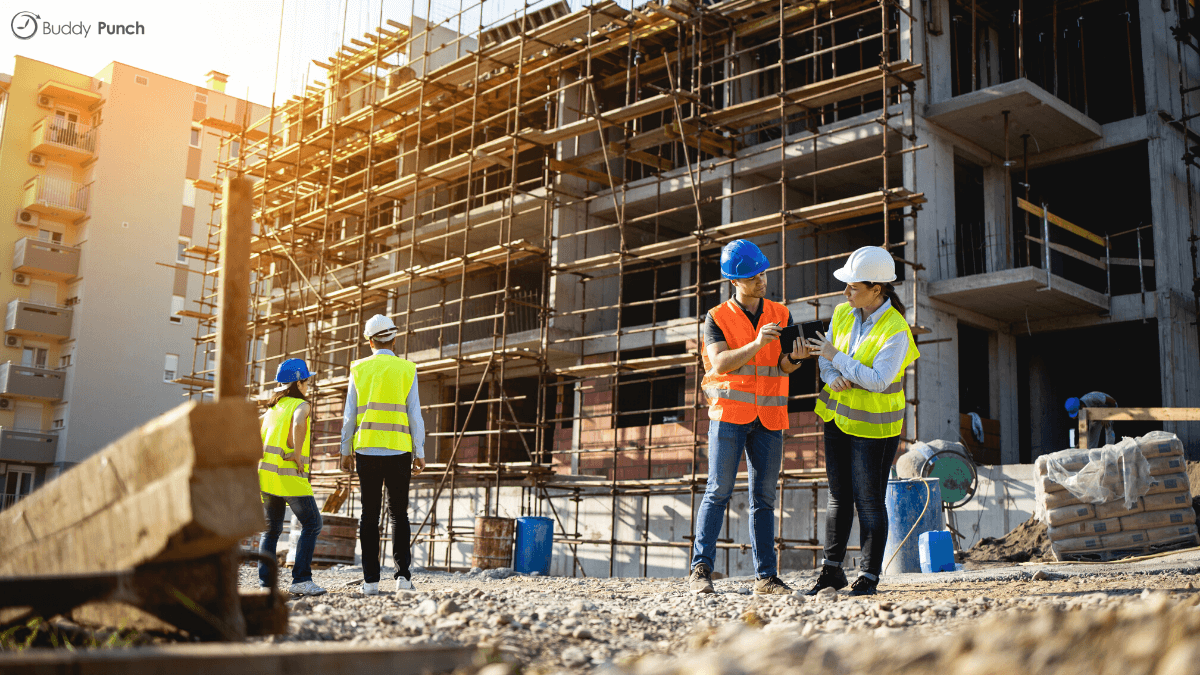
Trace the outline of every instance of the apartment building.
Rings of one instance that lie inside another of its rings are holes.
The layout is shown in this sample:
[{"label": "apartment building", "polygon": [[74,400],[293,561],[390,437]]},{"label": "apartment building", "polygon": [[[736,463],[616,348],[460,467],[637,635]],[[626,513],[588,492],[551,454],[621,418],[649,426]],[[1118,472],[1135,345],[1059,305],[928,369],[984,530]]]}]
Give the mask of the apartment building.
[{"label": "apartment building", "polygon": [[197,267],[188,251],[197,230],[204,239],[212,217],[215,163],[239,148],[222,143],[202,125],[263,115],[266,109],[224,94],[225,75],[213,72],[203,87],[116,62],[89,76],[17,55],[13,73],[0,78],[0,250],[12,251],[12,264],[0,276],[0,300],[6,304],[0,384],[0,478],[5,506],[150,418],[184,402],[180,365],[191,363],[197,320],[189,317],[188,298],[199,284]]}]

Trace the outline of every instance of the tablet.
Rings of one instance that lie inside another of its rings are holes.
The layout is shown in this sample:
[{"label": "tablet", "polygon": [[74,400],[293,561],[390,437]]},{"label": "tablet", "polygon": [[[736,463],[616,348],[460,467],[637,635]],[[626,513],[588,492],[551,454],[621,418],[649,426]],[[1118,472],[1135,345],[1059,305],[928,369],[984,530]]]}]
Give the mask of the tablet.
[{"label": "tablet", "polygon": [[817,332],[827,335],[827,329],[821,320],[803,322],[800,326],[801,330],[805,339],[810,340],[820,339]]},{"label": "tablet", "polygon": [[785,353],[790,353],[794,348],[795,342],[800,336],[800,327],[795,325],[790,325],[782,328],[779,337],[781,344],[781,350]]}]

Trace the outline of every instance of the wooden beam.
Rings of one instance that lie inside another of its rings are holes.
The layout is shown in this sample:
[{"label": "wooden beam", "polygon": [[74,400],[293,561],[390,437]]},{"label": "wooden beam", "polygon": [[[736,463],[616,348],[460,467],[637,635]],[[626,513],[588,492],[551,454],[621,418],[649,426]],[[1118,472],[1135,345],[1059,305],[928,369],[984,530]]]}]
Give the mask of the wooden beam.
[{"label": "wooden beam", "polygon": [[249,307],[250,269],[249,265],[251,232],[253,183],[248,177],[235,177],[227,180],[223,192],[223,219],[219,241],[222,274],[219,282],[217,306],[217,330],[218,334],[216,399],[220,400],[225,397],[244,399],[246,387],[247,336],[246,317]]},{"label": "wooden beam", "polygon": [[82,573],[123,570],[151,561],[180,560],[213,554],[234,546],[241,538],[262,530],[263,518],[256,467],[262,451],[256,408],[246,400],[228,399],[212,403],[182,405],[134,430],[4,511],[0,524],[0,576]]},{"label": "wooden beam", "polygon": [[[1079,252],[1064,245],[1050,242],[1049,246],[1051,249],[1099,268],[1106,271],[1107,267],[1104,261],[1098,259]],[[1041,245],[1044,240],[1025,234],[1025,238],[1030,241]]]},{"label": "wooden beam", "polygon": [[1200,408],[1137,407],[1119,408],[1081,407],[1079,413],[1081,420],[1085,418],[1089,421],[1200,421]]},{"label": "wooden beam", "polygon": [[0,655],[0,670],[9,675],[32,675],[44,673],[71,673],[75,675],[159,675],[163,673],[219,673],[223,675],[257,675],[263,673],[287,673],[291,675],[355,675],[363,673],[388,673],[392,675],[419,675],[432,672],[449,672],[472,666],[477,647],[368,647],[335,643],[319,646],[305,646],[282,644],[167,645],[141,648],[105,650],[27,650]]},{"label": "wooden beam", "polygon": [[550,169],[561,173],[565,173],[583,178],[590,181],[597,182],[610,187],[614,186],[614,181],[610,178],[608,174],[578,166],[559,160],[552,158],[548,160]]}]

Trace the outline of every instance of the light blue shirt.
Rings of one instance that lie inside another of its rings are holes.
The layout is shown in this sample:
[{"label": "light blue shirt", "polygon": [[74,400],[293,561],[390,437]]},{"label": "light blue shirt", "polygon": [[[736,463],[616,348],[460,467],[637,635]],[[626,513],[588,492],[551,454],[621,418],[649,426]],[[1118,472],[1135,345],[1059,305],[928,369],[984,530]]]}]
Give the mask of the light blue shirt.
[{"label": "light blue shirt", "polygon": [[[868,366],[852,358],[863,340],[891,305],[890,300],[885,300],[882,306],[863,321],[861,308],[852,310],[853,321],[850,332],[848,351],[838,353],[832,361],[819,356],[818,361],[822,381],[829,384],[841,375],[862,389],[876,393],[884,391],[895,379],[902,367],[908,348],[908,336],[906,332],[899,332],[888,339],[873,360],[873,366]],[[834,335],[828,335],[831,342]]]},{"label": "light blue shirt", "polygon": [[[340,453],[344,456],[350,455],[352,451],[365,455],[378,456],[388,456],[401,454],[399,450],[377,447],[359,448],[355,451],[352,446],[352,440],[357,429],[357,395],[355,382],[351,374],[343,420]],[[407,407],[408,423],[412,440],[414,456],[424,459],[424,449],[425,431],[419,398],[417,382],[415,380],[408,396]],[[372,350],[375,355],[381,354],[395,356],[392,351],[385,349]]]}]

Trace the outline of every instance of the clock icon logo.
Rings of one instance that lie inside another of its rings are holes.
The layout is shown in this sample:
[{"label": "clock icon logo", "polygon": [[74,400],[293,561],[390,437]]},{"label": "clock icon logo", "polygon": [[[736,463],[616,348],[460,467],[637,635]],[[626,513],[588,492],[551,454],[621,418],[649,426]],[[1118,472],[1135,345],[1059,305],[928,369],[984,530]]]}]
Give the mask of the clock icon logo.
[{"label": "clock icon logo", "polygon": [[15,37],[22,40],[27,40],[33,37],[37,32],[38,21],[41,17],[29,11],[20,11],[13,18],[10,25],[12,31]]}]

